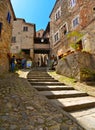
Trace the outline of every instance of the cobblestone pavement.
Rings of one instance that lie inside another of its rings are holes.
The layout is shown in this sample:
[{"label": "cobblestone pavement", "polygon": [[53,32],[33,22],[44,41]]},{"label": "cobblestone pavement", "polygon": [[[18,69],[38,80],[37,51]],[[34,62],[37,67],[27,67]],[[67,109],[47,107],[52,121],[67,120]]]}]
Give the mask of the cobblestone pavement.
[{"label": "cobblestone pavement", "polygon": [[[26,74],[30,71],[19,71],[18,74],[13,74],[12,73],[0,76],[0,130],[83,130],[72,117],[70,117],[62,110],[56,106],[53,106],[44,96],[40,96],[36,90],[29,84],[26,78]],[[17,76],[20,74],[20,77]]]}]

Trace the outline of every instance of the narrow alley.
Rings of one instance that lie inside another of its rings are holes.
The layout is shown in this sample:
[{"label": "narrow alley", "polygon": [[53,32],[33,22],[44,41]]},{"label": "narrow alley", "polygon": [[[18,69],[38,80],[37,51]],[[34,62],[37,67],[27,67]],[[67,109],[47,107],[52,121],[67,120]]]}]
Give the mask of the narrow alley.
[{"label": "narrow alley", "polygon": [[[0,0],[0,130],[95,130],[95,0],[53,0],[49,1],[43,0],[42,1],[36,0],[25,1],[21,0]],[[70,79],[67,82],[66,78]],[[71,83],[72,78],[74,81]]]}]

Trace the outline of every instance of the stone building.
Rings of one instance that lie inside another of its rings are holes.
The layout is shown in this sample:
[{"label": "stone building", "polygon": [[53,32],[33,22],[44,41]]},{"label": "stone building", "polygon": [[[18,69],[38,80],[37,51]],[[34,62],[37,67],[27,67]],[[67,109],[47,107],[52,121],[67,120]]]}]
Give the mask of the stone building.
[{"label": "stone building", "polygon": [[[75,48],[77,44],[80,50],[88,51],[91,53],[95,53],[95,37],[94,39],[95,33],[95,1],[93,0],[56,0],[55,4],[50,15],[50,39],[52,51],[52,54],[56,55],[60,57],[64,54],[68,53],[75,50],[74,46]],[[73,48],[72,46],[73,43]]]},{"label": "stone building", "polygon": [[39,38],[43,37],[44,30],[43,29],[39,29],[41,30],[36,31],[36,37],[40,37]]},{"label": "stone building", "polygon": [[4,73],[2,72],[7,72],[9,69],[9,62],[10,46],[12,33],[12,29],[13,21],[15,18],[14,10],[13,10],[10,0],[0,0],[0,74]]},{"label": "stone building", "polygon": [[48,23],[45,30],[43,34],[43,37],[48,38],[50,38],[50,22],[48,22]]},{"label": "stone building", "polygon": [[16,55],[17,58],[27,57],[27,58],[31,57],[33,61],[33,65],[36,66],[39,58],[40,66],[44,66],[45,64],[45,60],[43,59],[47,59],[47,55],[49,54],[50,49],[49,38],[44,38],[43,36],[44,30],[42,30],[42,29],[36,32],[35,28],[35,24],[26,23],[24,19],[16,18],[18,19],[14,20],[13,24],[12,37],[11,49],[11,53]]},{"label": "stone building", "polygon": [[32,58],[33,58],[34,53],[33,51],[34,47],[34,43],[35,29],[35,24],[33,24],[25,22],[25,20],[23,19],[17,18],[13,23],[12,37],[11,46],[11,53],[17,55],[22,53],[20,52],[23,52]]},{"label": "stone building", "polygon": [[49,30],[48,29],[49,25],[50,24],[48,24],[45,31],[44,30],[40,30],[36,32],[36,37],[34,39],[34,60],[37,66],[47,66],[48,65],[47,61],[48,62],[50,52],[50,48],[49,35],[48,36]]}]

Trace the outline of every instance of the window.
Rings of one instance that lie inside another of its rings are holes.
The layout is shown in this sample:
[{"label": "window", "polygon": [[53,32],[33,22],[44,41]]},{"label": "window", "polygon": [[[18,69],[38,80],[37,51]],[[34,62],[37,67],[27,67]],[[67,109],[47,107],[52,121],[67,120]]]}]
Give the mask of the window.
[{"label": "window", "polygon": [[1,37],[2,25],[1,21],[0,24],[0,37]]},{"label": "window", "polygon": [[73,24],[73,28],[74,28],[79,25],[79,17],[78,15],[75,19],[74,17],[72,24]]},{"label": "window", "polygon": [[55,20],[59,19],[61,15],[61,7],[59,7],[56,12],[55,15]]},{"label": "window", "polygon": [[16,47],[17,51],[19,48],[17,45]]},{"label": "window", "polygon": [[66,35],[68,31],[67,24],[65,23],[61,28],[62,34]]},{"label": "window", "polygon": [[40,33],[38,33],[38,37],[40,37]]},{"label": "window", "polygon": [[11,17],[10,12],[8,12],[7,16],[7,20],[9,24],[11,21]]},{"label": "window", "polygon": [[26,25],[24,28],[23,26],[23,31],[28,31],[28,27]]},{"label": "window", "polygon": [[12,43],[16,43],[16,37],[12,37],[12,41],[11,39]]},{"label": "window", "polygon": [[55,33],[54,38],[54,42],[58,42],[59,40],[59,31]]},{"label": "window", "polygon": [[95,11],[95,7],[94,6],[93,11]]},{"label": "window", "polygon": [[76,0],[70,0],[70,7],[74,7],[76,4]]}]

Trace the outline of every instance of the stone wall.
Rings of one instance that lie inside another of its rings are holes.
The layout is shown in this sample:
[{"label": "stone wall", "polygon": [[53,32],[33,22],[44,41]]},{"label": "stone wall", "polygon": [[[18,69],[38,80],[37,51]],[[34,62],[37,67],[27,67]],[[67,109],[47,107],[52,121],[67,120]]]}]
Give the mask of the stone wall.
[{"label": "stone wall", "polygon": [[85,34],[84,35],[82,42],[84,51],[87,51],[93,54],[95,54],[95,19],[88,25],[90,26],[85,27],[84,30],[81,31]]},{"label": "stone wall", "polygon": [[[90,25],[91,21],[92,21],[93,26],[95,26],[95,11],[94,9],[95,1],[87,0],[78,0],[76,1],[76,5],[74,7],[70,7],[70,0],[66,1],[68,0],[61,1],[57,0],[55,5],[50,16],[51,21],[50,22],[50,38],[52,54],[56,55],[54,56],[58,55],[58,51],[61,49],[63,54],[64,53],[65,53],[71,49],[70,44],[70,42],[67,36],[68,32],[69,33],[73,31],[86,32],[83,34],[87,35],[89,31],[90,33],[92,30],[93,33],[89,36],[93,36],[91,35],[95,34],[95,28],[93,28],[93,31],[92,28]],[[72,27],[72,23],[73,19],[77,16],[79,16],[79,25],[74,28]],[[57,10],[60,6],[61,8],[61,15],[59,19],[55,20],[55,14]],[[88,44],[94,46],[95,46],[94,43],[95,45],[94,38],[92,37],[90,37],[87,42],[89,42]],[[55,43],[54,40],[54,36],[57,31],[59,31],[59,38],[58,42]],[[67,34],[63,35],[65,34],[64,33],[62,29],[62,27],[65,23],[67,27]],[[92,46],[91,48],[91,53],[94,53],[93,48]],[[89,46],[85,46],[86,51],[88,47]],[[83,44],[84,46],[84,43]]]},{"label": "stone wall", "polygon": [[73,53],[65,57],[64,56],[61,60],[60,59],[56,68],[56,72],[59,74],[72,78],[74,78],[79,81],[89,80],[93,80],[94,79],[95,81],[95,55],[92,55],[88,53],[84,52],[77,52]]},{"label": "stone wall", "polygon": [[40,31],[39,29],[36,33],[36,37],[40,37],[40,39],[43,35],[44,31],[42,28]]},{"label": "stone wall", "polygon": [[[34,24],[26,23],[24,19],[19,19],[19,18],[15,20],[13,24],[13,26],[12,35],[13,39],[11,47],[11,52],[12,54],[16,54],[20,53],[22,49],[25,49],[30,50],[30,55],[33,59],[33,51],[34,41],[35,29],[35,25]],[[24,30],[24,28],[26,29],[28,30]],[[15,41],[14,39],[15,37]]]},{"label": "stone wall", "polygon": [[[2,72],[7,72],[9,69],[9,59],[8,55],[10,52],[11,34],[12,36],[12,25],[14,17],[13,14],[14,16],[10,1],[8,0],[0,0],[0,21],[2,24],[1,32],[0,41],[0,74],[4,73]],[[7,18],[8,16],[8,11],[10,15],[11,17],[10,23]]]}]

